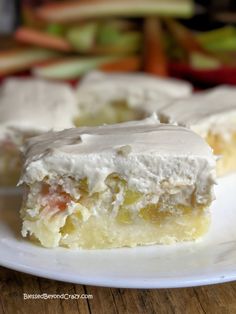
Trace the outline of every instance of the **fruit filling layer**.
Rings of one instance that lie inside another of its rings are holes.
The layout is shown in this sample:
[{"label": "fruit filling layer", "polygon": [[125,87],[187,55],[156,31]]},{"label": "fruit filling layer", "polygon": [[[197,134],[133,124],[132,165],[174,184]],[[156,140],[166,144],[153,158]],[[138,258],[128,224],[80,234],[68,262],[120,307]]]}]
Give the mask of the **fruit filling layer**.
[{"label": "fruit filling layer", "polygon": [[214,134],[210,132],[209,132],[206,138],[207,143],[211,146],[214,152],[214,154],[219,156],[220,157],[218,161],[217,162],[217,174],[220,176],[236,170],[236,132],[234,132],[226,138],[219,134]]},{"label": "fruit filling layer", "polygon": [[192,240],[202,235],[207,231],[209,223],[209,216],[206,209],[209,204],[198,199],[194,186],[172,186],[166,181],[161,183],[161,188],[157,186],[157,193],[144,194],[129,188],[126,181],[116,174],[107,176],[106,183],[106,188],[101,192],[94,193],[89,190],[86,177],[77,182],[69,178],[58,179],[51,183],[47,178],[42,183],[37,182],[27,187],[24,203],[21,212],[23,220],[23,236],[29,235],[46,247],[55,247],[59,245],[70,247],[95,248],[105,248],[141,245],[156,243],[169,243],[177,241]]},{"label": "fruit filling layer", "polygon": [[97,110],[94,110],[94,112],[81,109],[80,115],[76,118],[75,123],[76,127],[87,126],[97,126],[105,124],[112,124],[130,121],[137,120],[141,120],[147,116],[144,111],[138,108],[133,108],[128,105],[125,101],[114,101],[103,106]]}]

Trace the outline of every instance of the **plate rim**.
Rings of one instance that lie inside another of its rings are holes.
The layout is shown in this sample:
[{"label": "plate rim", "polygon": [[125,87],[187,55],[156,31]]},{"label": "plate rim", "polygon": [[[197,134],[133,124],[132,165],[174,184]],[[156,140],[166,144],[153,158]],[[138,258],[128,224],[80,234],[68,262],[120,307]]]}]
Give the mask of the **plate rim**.
[{"label": "plate rim", "polygon": [[213,276],[205,275],[197,275],[179,278],[175,277],[161,279],[157,284],[158,278],[155,278],[155,280],[146,279],[139,279],[137,276],[137,279],[130,281],[131,280],[118,279],[110,278],[93,280],[92,278],[87,279],[79,278],[75,280],[76,276],[75,275],[72,279],[72,275],[65,274],[61,273],[48,272],[44,269],[40,269],[36,270],[34,267],[27,265],[20,264],[8,261],[4,261],[0,260],[0,266],[16,271],[35,276],[42,278],[64,282],[73,284],[88,285],[93,286],[110,288],[139,289],[159,289],[182,288],[186,288],[225,283],[230,282],[236,281],[236,268],[234,272],[230,271],[220,272],[215,272]]}]

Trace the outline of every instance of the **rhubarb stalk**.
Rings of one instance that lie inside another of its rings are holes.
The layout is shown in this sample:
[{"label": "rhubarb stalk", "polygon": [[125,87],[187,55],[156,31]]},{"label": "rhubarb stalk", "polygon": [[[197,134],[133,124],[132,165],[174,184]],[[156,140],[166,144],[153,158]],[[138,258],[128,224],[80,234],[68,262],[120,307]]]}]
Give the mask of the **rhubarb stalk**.
[{"label": "rhubarb stalk", "polygon": [[151,17],[144,20],[144,68],[145,72],[156,75],[163,76],[167,76],[167,62],[166,57],[163,46],[161,23],[157,18]]}]

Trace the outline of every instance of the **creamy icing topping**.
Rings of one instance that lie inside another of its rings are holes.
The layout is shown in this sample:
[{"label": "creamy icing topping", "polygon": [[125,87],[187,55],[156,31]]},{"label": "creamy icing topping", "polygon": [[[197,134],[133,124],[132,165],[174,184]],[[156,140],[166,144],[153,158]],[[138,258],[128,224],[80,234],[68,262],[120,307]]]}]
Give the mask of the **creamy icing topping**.
[{"label": "creamy icing topping", "polygon": [[46,81],[31,78],[29,79],[21,79],[11,78],[4,81],[0,89],[0,132],[1,134],[15,130],[15,134],[17,131],[24,132],[38,132],[52,130],[61,130],[61,129],[73,127],[73,119],[77,111],[75,95],[71,89],[67,84]]},{"label": "creamy icing topping", "polygon": [[192,93],[192,86],[186,82],[174,79],[163,79],[141,73],[137,74],[124,74],[126,73],[107,74],[100,72],[92,72],[86,76],[78,86],[77,91],[77,97],[81,111],[90,111],[91,107],[95,111],[108,103],[116,101],[125,101],[128,106],[141,108],[148,113],[156,111],[169,103],[174,98],[186,97]]},{"label": "creamy icing topping", "polygon": [[210,89],[212,90],[197,93],[187,98],[173,101],[171,104],[160,110],[160,116],[163,121],[189,127],[202,136],[206,136],[209,131],[215,134],[220,134],[227,138],[231,132],[236,130],[236,87],[226,86],[226,85]]},{"label": "creamy icing topping", "polygon": [[25,148],[25,155],[26,159],[23,173],[20,183],[31,184],[46,178],[57,183],[59,178],[73,178],[77,180],[87,177],[90,191],[102,191],[105,187],[105,180],[109,174],[117,173],[127,181],[129,187],[144,193],[158,193],[159,185],[166,181],[167,185],[189,186],[191,190],[196,186],[196,193],[201,200],[210,199],[212,184],[215,178],[215,160],[209,147],[202,138],[188,129],[181,127],[156,123],[149,119],[144,123],[128,123],[117,125],[89,128],[70,129],[59,132],[49,132],[37,137],[30,139]]}]

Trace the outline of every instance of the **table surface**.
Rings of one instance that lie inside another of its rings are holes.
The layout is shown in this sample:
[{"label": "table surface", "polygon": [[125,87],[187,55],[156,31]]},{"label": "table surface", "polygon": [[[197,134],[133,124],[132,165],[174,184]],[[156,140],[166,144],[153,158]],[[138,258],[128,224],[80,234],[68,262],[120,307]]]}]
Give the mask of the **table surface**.
[{"label": "table surface", "polygon": [[[53,313],[59,314],[76,313],[80,313],[84,314],[91,313],[99,314],[126,313],[138,314],[151,313],[159,314],[177,313],[181,314],[186,313],[194,314],[199,313],[213,314],[236,313],[236,282],[223,284],[191,288],[169,289],[148,289],[144,290],[132,289],[119,289],[77,285],[40,278],[0,267],[0,313],[2,314]],[[24,300],[23,293],[32,294],[41,294],[45,293],[49,295],[54,294],[83,295],[87,294],[88,299],[66,299],[62,300],[58,299],[48,300],[43,299],[29,300],[31,299]]]}]

